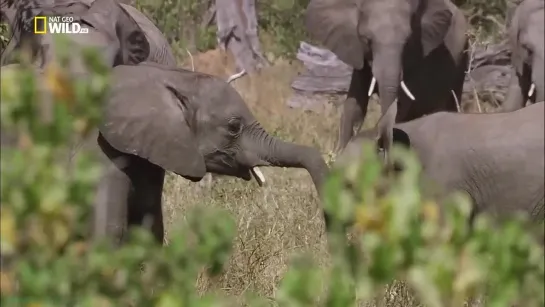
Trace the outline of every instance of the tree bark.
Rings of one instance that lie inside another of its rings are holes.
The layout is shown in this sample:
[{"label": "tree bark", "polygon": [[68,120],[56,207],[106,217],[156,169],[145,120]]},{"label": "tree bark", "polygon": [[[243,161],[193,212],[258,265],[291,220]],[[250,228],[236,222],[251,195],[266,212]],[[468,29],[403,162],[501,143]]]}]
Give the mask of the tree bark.
[{"label": "tree bark", "polygon": [[223,49],[227,49],[233,54],[238,69],[251,73],[257,70],[262,66],[267,64],[261,52],[257,31],[257,21],[255,7],[255,0],[216,0],[216,21],[218,29],[217,36],[219,45]]}]

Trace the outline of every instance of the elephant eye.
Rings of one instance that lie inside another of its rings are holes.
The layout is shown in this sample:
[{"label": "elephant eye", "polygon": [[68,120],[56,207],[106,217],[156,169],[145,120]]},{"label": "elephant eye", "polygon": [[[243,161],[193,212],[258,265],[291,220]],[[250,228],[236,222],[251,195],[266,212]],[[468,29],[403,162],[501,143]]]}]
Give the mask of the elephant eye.
[{"label": "elephant eye", "polygon": [[241,132],[242,128],[242,121],[239,119],[241,118],[233,117],[235,118],[231,118],[228,123],[228,131],[233,134],[238,134]]}]

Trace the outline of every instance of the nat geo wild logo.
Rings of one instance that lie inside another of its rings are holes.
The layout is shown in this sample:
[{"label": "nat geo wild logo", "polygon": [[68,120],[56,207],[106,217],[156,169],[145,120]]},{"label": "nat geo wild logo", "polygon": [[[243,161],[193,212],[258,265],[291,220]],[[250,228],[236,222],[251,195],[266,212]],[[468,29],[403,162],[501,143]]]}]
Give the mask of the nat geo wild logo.
[{"label": "nat geo wild logo", "polygon": [[75,22],[73,17],[69,16],[35,16],[34,19],[34,34],[48,34],[46,33],[54,34],[85,34],[90,30],[86,27],[82,27],[79,23]]}]

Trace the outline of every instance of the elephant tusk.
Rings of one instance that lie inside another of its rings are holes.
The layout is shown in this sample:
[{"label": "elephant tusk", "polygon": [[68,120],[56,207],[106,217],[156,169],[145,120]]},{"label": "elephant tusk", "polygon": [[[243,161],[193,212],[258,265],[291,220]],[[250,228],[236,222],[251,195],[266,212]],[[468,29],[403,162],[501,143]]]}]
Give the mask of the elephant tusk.
[{"label": "elephant tusk", "polygon": [[369,98],[373,93],[374,89],[374,88],[376,84],[376,79],[374,76],[371,81],[368,93]]},{"label": "elephant tusk", "polygon": [[455,90],[452,90],[450,91],[453,98],[456,104],[458,113],[462,112],[461,111],[461,107],[459,103],[458,99],[455,92],[453,91]]},{"label": "elephant tusk", "polygon": [[245,75],[246,73],[247,72],[243,69],[241,72],[234,74],[229,77],[226,82],[229,83],[230,83],[235,80]]},{"label": "elephant tusk", "polygon": [[535,90],[535,85],[536,84],[532,83],[529,90],[528,95],[528,97],[531,97],[533,94]]},{"label": "elephant tusk", "polygon": [[251,173],[259,185],[259,186],[263,186],[265,182],[265,177],[258,167],[252,167],[250,170]]},{"label": "elephant tusk", "polygon": [[414,101],[415,99],[414,95],[410,92],[404,81],[401,81],[401,87],[402,89],[409,98]]},{"label": "elephant tusk", "polygon": [[186,48],[185,49],[191,60],[192,70],[193,71],[195,71],[194,60],[192,55],[190,51]]}]

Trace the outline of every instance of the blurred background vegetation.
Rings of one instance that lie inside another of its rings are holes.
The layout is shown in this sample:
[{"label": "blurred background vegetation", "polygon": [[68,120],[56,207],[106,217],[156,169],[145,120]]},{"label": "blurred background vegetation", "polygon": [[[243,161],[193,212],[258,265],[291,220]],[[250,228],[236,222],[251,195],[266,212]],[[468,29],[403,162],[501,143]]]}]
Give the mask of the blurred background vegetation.
[{"label": "blurred background vegetation", "polygon": [[[230,181],[209,192],[215,200],[192,194],[195,186],[185,186],[181,193],[193,195],[199,205],[182,211],[183,221],[168,229],[168,245],[161,249],[145,230],[136,230],[127,245],[115,251],[106,243],[86,241],[94,187],[99,175],[100,166],[92,154],[77,153],[68,169],[64,158],[74,140],[85,138],[100,119],[101,102],[108,88],[108,69],[99,65],[93,53],[85,54],[92,76],[82,82],[54,64],[38,76],[27,67],[1,68],[1,128],[16,134],[15,143],[1,149],[1,267],[0,302],[2,306],[280,306],[502,306],[543,306],[545,281],[543,248],[527,230],[527,217],[515,217],[497,227],[485,216],[478,218],[471,233],[467,223],[469,203],[462,195],[454,195],[446,204],[445,222],[439,220],[436,201],[422,192],[418,177],[420,168],[412,154],[398,150],[396,154],[406,166],[404,173],[395,178],[382,175],[380,164],[371,147],[365,145],[365,159],[354,162],[349,169],[335,169],[326,184],[323,205],[333,217],[333,230],[327,234],[326,256],[300,251],[283,260],[289,239],[273,237],[282,247],[282,254],[260,249],[258,232],[272,232],[274,227],[298,227],[305,236],[316,235],[317,229],[307,227],[316,219],[284,220],[282,216],[292,214],[300,207],[313,207],[313,200],[300,200],[298,187],[283,173],[276,173],[272,180],[283,180],[263,193],[286,193],[287,200],[276,198],[263,206],[276,207],[275,221],[269,216],[268,223],[285,224],[264,229],[262,223],[248,230],[252,217],[234,216],[229,203],[246,208],[268,197],[260,194],[251,199],[253,191]],[[215,27],[206,23],[207,2],[194,0],[137,0],[134,4],[149,16],[166,35],[180,57],[185,56],[184,48],[197,52],[215,48]],[[304,36],[301,14],[308,1],[258,1],[258,17],[264,51],[279,57],[292,58]],[[511,1],[457,1],[470,17],[474,36],[484,42],[501,40]],[[256,112],[260,118],[268,117],[267,127],[290,126],[282,132],[298,140],[312,138],[294,133],[293,126],[275,118],[279,116],[293,122],[310,122],[300,114],[290,115],[276,111],[281,114]],[[272,285],[272,290],[244,283],[262,272],[263,262],[287,262],[270,267],[276,272],[265,283]],[[284,89],[275,83],[287,75],[274,73],[258,84],[268,97],[280,95]],[[44,119],[41,112],[48,92],[53,102],[53,118]],[[309,131],[319,135],[325,120],[319,117]],[[241,93],[250,105],[252,100],[249,90]],[[206,201],[222,203],[222,209],[207,205]],[[5,42],[7,27],[1,27],[0,38]],[[343,226],[352,222],[348,237]],[[239,275],[230,267],[248,270]],[[231,199],[225,189],[237,192]],[[36,88],[45,83],[45,94]],[[279,65],[277,71],[285,71],[287,66]],[[176,194],[167,183],[168,194]],[[182,202],[188,198],[179,197],[173,202]],[[220,287],[202,286],[217,283]],[[239,253],[252,254],[241,258]]]},{"label": "blurred background vegetation", "polygon": [[[216,30],[213,17],[209,12],[214,0],[131,0],[126,1],[146,14],[163,32],[180,56],[187,56],[183,48],[188,48],[191,52],[208,50],[216,48]],[[310,0],[277,0],[273,1],[256,0],[260,37],[264,44],[264,50],[271,52],[278,56],[294,56],[301,40],[308,39],[305,34],[302,15]],[[464,10],[474,33],[480,40],[494,40],[501,39],[505,22],[510,16],[512,9],[523,0],[454,0],[453,2]],[[7,27],[3,24],[0,29],[0,38],[4,47],[7,37]]]}]

